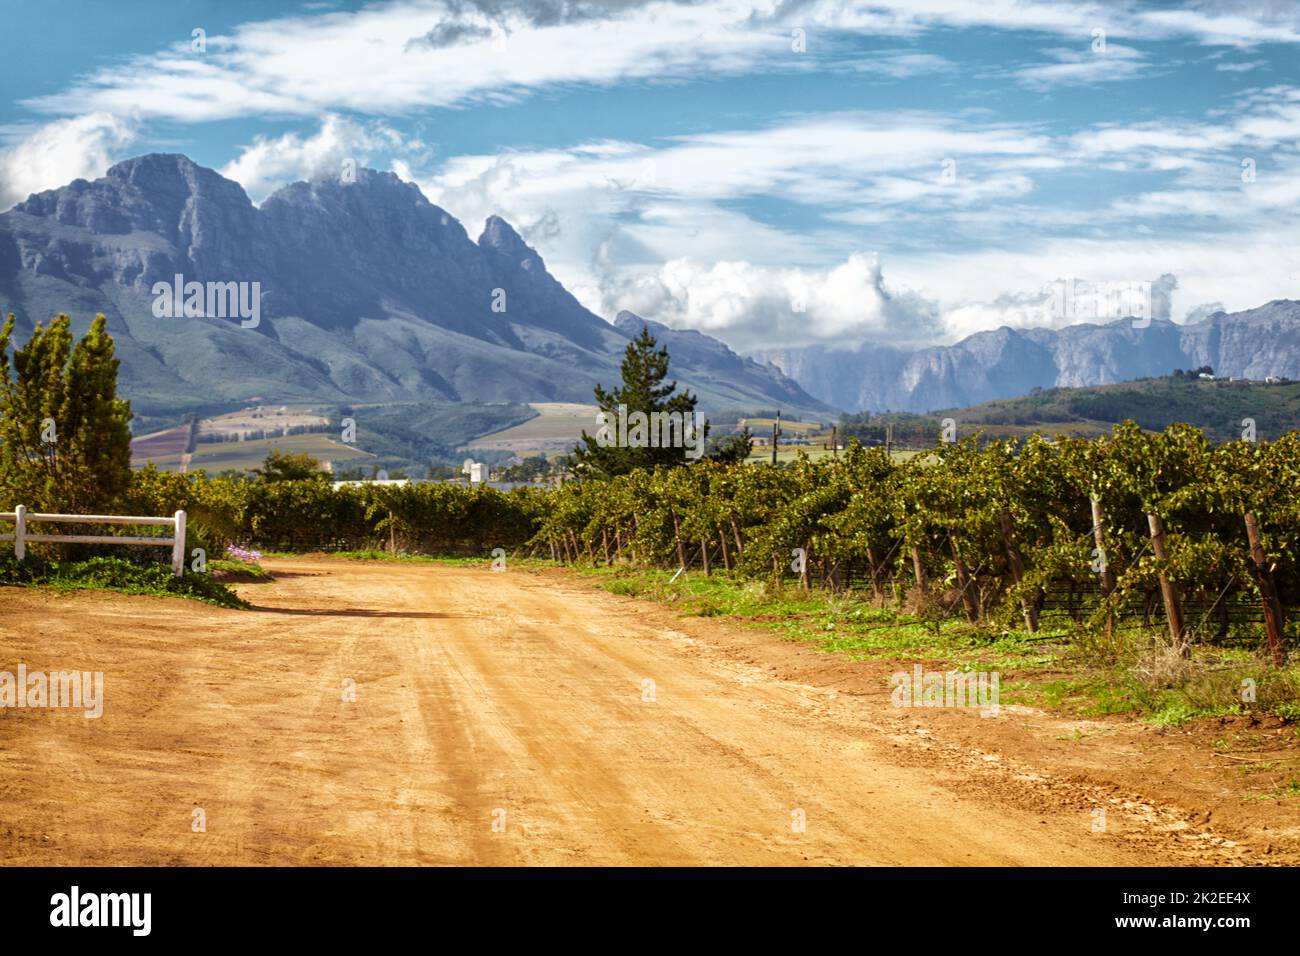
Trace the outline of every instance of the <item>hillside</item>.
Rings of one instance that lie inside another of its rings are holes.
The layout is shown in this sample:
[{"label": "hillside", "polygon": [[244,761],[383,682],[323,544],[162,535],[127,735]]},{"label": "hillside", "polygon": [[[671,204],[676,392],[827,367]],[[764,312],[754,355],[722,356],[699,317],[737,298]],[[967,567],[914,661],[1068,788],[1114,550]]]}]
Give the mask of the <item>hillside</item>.
[{"label": "hillside", "polygon": [[844,435],[873,443],[884,441],[886,425],[892,425],[895,444],[931,445],[939,434],[943,417],[957,421],[960,436],[976,429],[997,437],[1035,433],[1086,436],[1108,434],[1112,425],[1129,418],[1152,432],[1181,421],[1202,428],[1215,442],[1241,438],[1244,419],[1254,419],[1257,439],[1265,441],[1300,427],[1300,382],[1276,382],[1206,380],[1165,377],[1091,387],[1046,389],[1028,396],[991,401],[967,408],[942,410],[925,415],[908,413],[844,415],[841,425]]}]

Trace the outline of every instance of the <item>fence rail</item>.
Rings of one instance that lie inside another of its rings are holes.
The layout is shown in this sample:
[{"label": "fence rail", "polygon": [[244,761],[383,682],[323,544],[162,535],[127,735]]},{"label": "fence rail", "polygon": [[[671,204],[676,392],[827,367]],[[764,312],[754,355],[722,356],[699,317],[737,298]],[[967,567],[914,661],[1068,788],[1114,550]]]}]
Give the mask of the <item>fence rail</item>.
[{"label": "fence rail", "polygon": [[[186,518],[186,512],[182,510],[169,517],[98,515],[81,515],[29,513],[23,505],[17,505],[14,512],[0,512],[0,522],[8,521],[14,523],[14,534],[0,534],[0,541],[13,541],[15,556],[19,561],[25,559],[27,543],[55,543],[112,544],[158,546],[170,546],[172,550],[172,571],[178,577],[183,574]],[[30,522],[43,523],[132,525],[157,525],[170,526],[173,530],[172,537],[134,537],[105,535],[31,534],[27,527]]]}]

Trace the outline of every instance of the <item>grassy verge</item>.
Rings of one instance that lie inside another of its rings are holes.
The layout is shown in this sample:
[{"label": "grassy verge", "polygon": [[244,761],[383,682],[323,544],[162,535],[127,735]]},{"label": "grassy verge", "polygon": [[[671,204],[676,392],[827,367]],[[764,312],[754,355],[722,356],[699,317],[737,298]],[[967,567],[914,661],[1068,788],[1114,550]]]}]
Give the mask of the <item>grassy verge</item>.
[{"label": "grassy verge", "polygon": [[272,574],[258,564],[228,557],[208,561],[207,568],[219,581],[228,582],[265,583],[274,579]]},{"label": "grassy verge", "polygon": [[210,575],[186,570],[181,577],[174,576],[169,565],[158,563],[145,565],[135,564],[118,557],[95,557],[81,561],[61,562],[30,556],[20,563],[11,555],[0,555],[0,585],[42,587],[62,591],[82,589],[101,589],[123,593],[190,598],[225,607],[242,608],[248,605]]},{"label": "grassy verge", "polygon": [[670,604],[686,615],[725,617],[738,624],[771,632],[787,640],[808,642],[827,652],[847,654],[851,659],[921,662],[934,669],[1001,672],[1001,701],[1090,716],[1126,713],[1165,727],[1201,717],[1270,714],[1289,722],[1300,722],[1300,667],[1272,668],[1252,650],[1197,645],[1191,661],[1175,660],[1154,641],[1136,634],[1108,660],[1098,660],[1092,646],[1082,655],[1079,638],[1068,618],[1047,620],[1039,632],[975,626],[958,619],[924,620],[892,608],[878,608],[858,597],[771,587],[763,582],[739,581],[724,574],[683,576],[674,581],[671,572],[622,568],[576,568],[609,592]]}]

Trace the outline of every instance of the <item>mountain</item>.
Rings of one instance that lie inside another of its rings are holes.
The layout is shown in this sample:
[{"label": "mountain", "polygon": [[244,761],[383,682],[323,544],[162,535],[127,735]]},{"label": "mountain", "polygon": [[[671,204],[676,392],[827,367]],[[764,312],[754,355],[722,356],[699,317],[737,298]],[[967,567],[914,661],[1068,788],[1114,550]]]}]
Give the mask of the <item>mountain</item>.
[{"label": "mountain", "polygon": [[1058,329],[1000,329],[977,333],[954,344],[913,350],[871,343],[852,350],[832,350],[819,346],[756,353],[756,357],[779,368],[821,401],[849,410],[924,412],[937,409],[965,407],[992,400],[1026,394],[1036,388],[1093,386],[1166,375],[1175,369],[1211,366],[1220,377],[1263,379],[1270,376],[1300,379],[1300,301],[1278,299],[1256,309],[1233,313],[1216,312],[1197,323],[1182,325],[1154,319],[1147,328],[1135,328],[1131,317],[1106,324],[1081,324]]},{"label": "mountain", "polygon": [[[595,383],[614,384],[629,334],[585,309],[547,270],[542,258],[506,221],[492,216],[476,241],[452,215],[427,201],[416,186],[388,173],[359,169],[354,181],[321,179],[287,185],[255,207],[239,185],[179,154],[151,154],[119,163],[101,178],[35,194],[0,216],[0,310],[16,312],[21,331],[62,311],[71,314],[79,334],[98,311],[106,315],[122,361],[122,391],[142,414],[162,415],[241,404],[255,398],[266,402],[590,402]],[[673,375],[700,395],[704,408],[767,407],[781,403],[818,413],[826,407],[775,370],[753,365],[741,381],[726,381],[709,359],[698,366],[673,352]],[[157,317],[155,287],[179,275],[188,283],[248,283],[260,283],[260,313],[254,318]],[[726,349],[717,342],[693,350],[703,357]]]}]

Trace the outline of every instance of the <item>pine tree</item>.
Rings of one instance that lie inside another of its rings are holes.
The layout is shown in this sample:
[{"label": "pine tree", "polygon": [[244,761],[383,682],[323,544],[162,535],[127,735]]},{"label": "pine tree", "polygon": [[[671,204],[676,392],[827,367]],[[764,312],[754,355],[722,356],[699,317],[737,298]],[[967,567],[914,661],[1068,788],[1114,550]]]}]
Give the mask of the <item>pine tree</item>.
[{"label": "pine tree", "polygon": [[[608,424],[608,439],[603,444],[599,435],[582,434],[582,443],[573,450],[574,470],[580,477],[607,478],[625,474],[639,468],[651,470],[658,466],[678,466],[688,463],[686,443],[679,432],[662,447],[638,446],[620,442],[616,433],[621,414],[643,413],[648,417],[658,413],[678,414],[693,424],[697,398],[688,391],[676,392],[677,382],[666,383],[670,360],[666,349],[656,347],[656,340],[644,327],[641,334],[628,345],[621,366],[622,385],[608,392],[598,384],[595,389],[596,401]],[[703,441],[707,434],[707,423],[699,439]]]},{"label": "pine tree", "polygon": [[725,435],[712,442],[706,457],[711,460],[726,465],[742,464],[749,458],[753,448],[753,436],[751,430],[746,426],[741,433]]},{"label": "pine tree", "polygon": [[20,502],[32,510],[74,513],[104,512],[130,485],[130,404],[116,395],[119,361],[103,315],[98,315],[83,338],[74,345],[68,315],[58,315],[47,329],[38,324],[27,344],[9,354],[15,323],[11,313],[0,332],[0,503],[7,511]]}]

